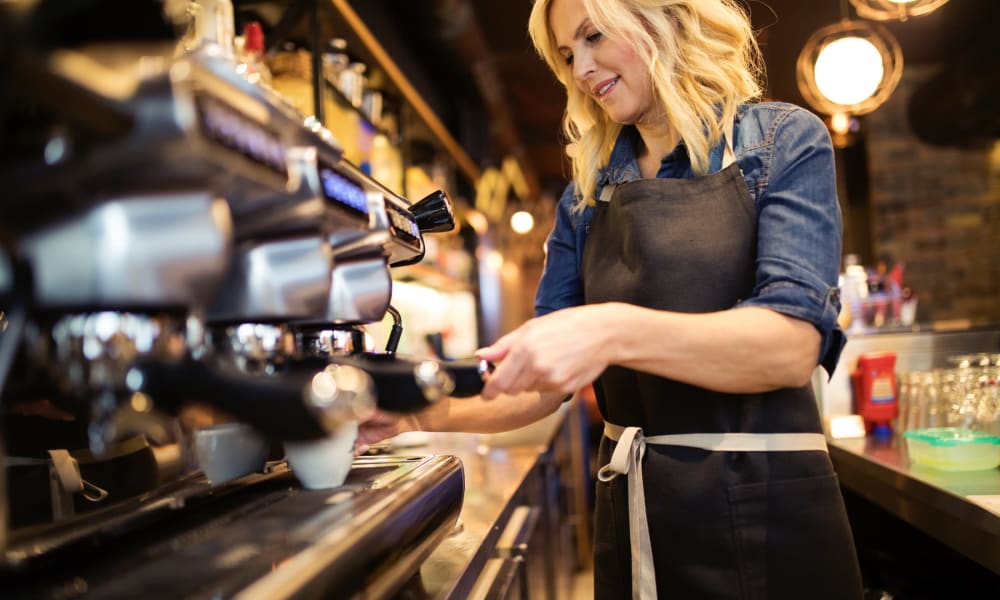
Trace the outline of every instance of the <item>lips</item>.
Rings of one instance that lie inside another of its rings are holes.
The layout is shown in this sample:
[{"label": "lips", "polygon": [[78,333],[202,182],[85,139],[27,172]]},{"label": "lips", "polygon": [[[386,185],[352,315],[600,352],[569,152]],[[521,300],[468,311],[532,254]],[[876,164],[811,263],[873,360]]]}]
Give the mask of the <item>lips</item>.
[{"label": "lips", "polygon": [[612,90],[621,77],[615,77],[603,81],[592,88],[592,94],[599,99],[603,99]]}]

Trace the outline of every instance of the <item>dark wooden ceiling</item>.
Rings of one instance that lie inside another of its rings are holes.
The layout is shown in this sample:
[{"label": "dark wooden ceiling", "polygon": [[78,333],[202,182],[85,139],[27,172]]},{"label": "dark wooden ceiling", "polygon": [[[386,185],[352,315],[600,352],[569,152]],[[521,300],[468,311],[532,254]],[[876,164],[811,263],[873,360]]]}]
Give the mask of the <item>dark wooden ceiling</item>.
[{"label": "dark wooden ceiling", "polygon": [[[563,187],[568,172],[559,138],[565,94],[531,47],[526,28],[532,0],[349,0],[469,155],[482,167],[497,165],[505,156],[513,154],[534,173],[537,189],[555,194]],[[1000,136],[1000,45],[994,40],[1000,20],[1000,0],[951,0],[931,15],[883,23],[899,41],[907,66],[941,64],[940,74],[911,100],[909,119],[915,131],[927,141],[954,145],[990,143]],[[853,12],[847,0],[745,0],[764,52],[768,79],[767,97],[805,105],[795,83],[795,59],[811,34]],[[96,39],[163,35],[162,2],[125,0],[89,0],[71,3],[43,0],[38,12],[47,16],[37,27],[56,42],[70,45]],[[269,41],[277,46],[286,39],[309,44],[305,17],[314,0],[234,0],[238,22],[251,18],[263,20]],[[345,35],[329,0],[318,0],[322,40]],[[299,26],[275,35],[288,14],[299,14]],[[144,15],[158,18],[137,18],[137,7],[145,7]]]}]

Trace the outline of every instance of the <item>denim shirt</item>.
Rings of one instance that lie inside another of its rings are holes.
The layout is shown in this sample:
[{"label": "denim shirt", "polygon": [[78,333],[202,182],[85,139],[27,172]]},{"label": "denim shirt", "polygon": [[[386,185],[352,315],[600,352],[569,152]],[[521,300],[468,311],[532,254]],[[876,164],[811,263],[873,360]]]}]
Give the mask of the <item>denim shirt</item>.
[{"label": "denim shirt", "polygon": [[[786,103],[760,103],[739,106],[734,125],[734,153],[758,212],[758,235],[755,285],[751,296],[737,306],[759,306],[810,322],[819,330],[822,340],[817,362],[832,374],[846,339],[837,323],[840,301],[837,285],[842,245],[842,219],[837,199],[833,148],[826,127],[813,113]],[[581,265],[584,245],[590,229],[593,207],[575,213],[575,186],[569,183],[558,203],[554,227],[546,242],[546,262],[536,294],[535,308],[536,316],[584,303]],[[598,198],[606,184],[617,185],[642,178],[636,157],[637,133],[633,127],[624,127],[606,166],[599,171],[595,193]],[[662,160],[657,178],[695,178],[683,143]],[[710,172],[720,171],[725,141],[710,153]]]}]

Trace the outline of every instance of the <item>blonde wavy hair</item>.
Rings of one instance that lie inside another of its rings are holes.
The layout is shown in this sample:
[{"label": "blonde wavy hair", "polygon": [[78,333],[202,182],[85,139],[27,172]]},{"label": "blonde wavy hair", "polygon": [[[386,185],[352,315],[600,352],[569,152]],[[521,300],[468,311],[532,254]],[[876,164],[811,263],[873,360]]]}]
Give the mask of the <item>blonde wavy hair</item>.
[{"label": "blonde wavy hair", "polygon": [[[732,0],[581,0],[595,28],[606,35],[629,41],[648,67],[652,90],[662,107],[664,116],[685,144],[695,173],[704,174],[708,172],[710,151],[721,139],[723,123],[732,122],[738,105],[760,96],[762,92],[763,61],[747,14]],[[552,0],[536,0],[530,16],[528,30],[535,48],[567,90],[567,105],[563,122],[578,200],[577,209],[593,203],[597,170],[606,164],[622,126],[612,121],[594,98],[577,87],[570,67],[559,52],[548,18]]]}]

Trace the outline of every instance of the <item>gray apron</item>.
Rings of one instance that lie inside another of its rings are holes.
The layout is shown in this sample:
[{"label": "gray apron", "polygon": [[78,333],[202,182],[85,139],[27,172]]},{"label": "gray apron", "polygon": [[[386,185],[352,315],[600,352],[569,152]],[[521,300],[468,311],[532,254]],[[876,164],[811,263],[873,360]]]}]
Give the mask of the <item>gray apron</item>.
[{"label": "gray apron", "polygon": [[[597,485],[594,556],[595,598],[669,598],[852,599],[861,597],[861,578],[840,491],[825,446],[817,406],[809,386],[757,394],[725,394],[613,365],[594,382],[595,392],[606,426],[599,452],[603,468]],[[693,179],[645,179],[620,184],[598,202],[582,257],[585,303],[622,302],[663,310],[698,314],[729,309],[750,296],[754,286],[757,234],[757,209],[727,142],[721,170]]]}]

